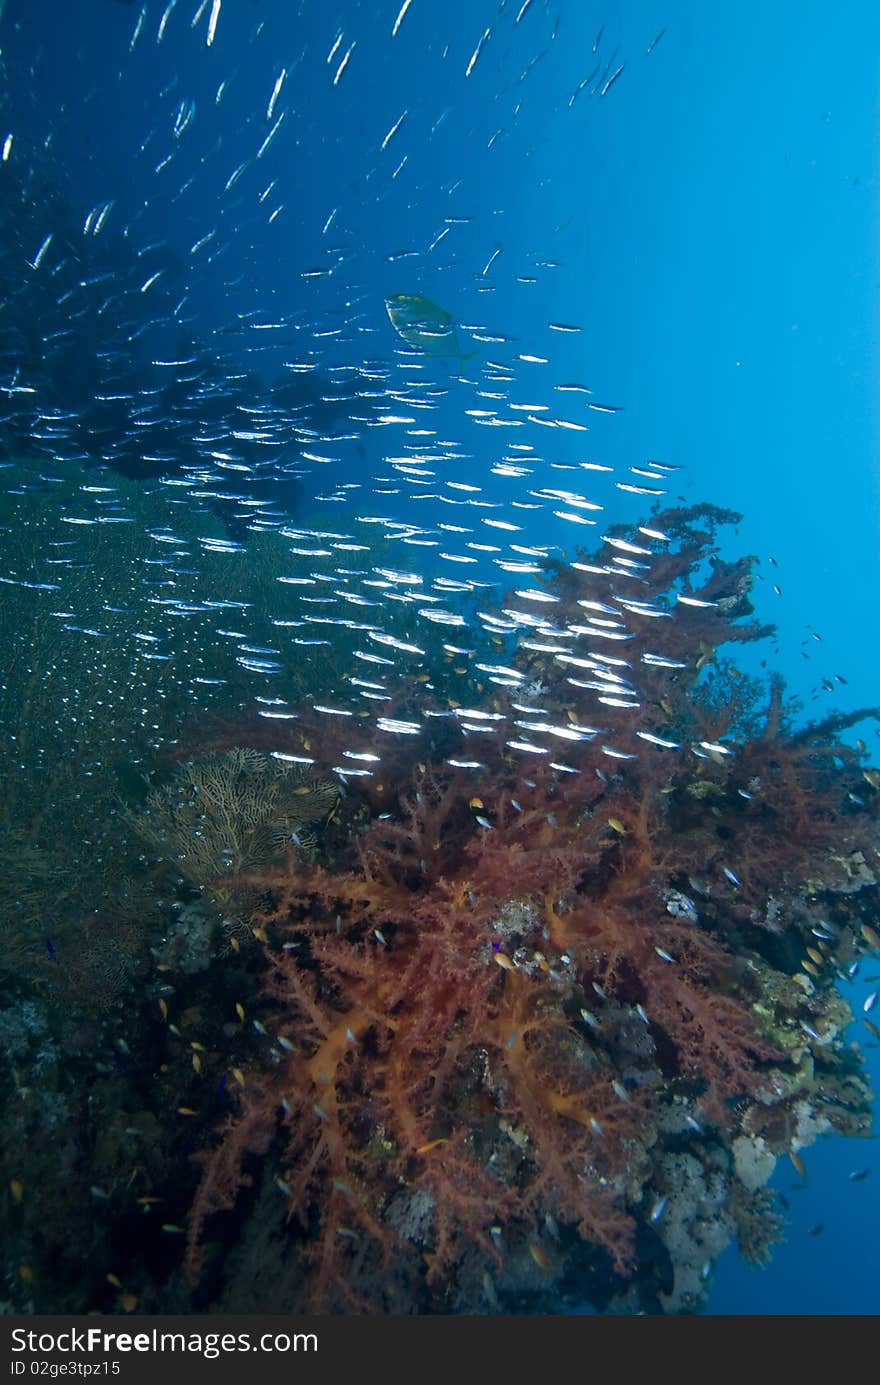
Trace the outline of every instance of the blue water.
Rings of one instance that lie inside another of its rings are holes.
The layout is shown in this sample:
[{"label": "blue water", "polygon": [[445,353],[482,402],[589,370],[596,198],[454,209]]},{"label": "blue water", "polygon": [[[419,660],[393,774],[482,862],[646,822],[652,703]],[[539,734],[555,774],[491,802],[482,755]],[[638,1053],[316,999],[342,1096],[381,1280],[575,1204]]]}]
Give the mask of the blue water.
[{"label": "blue water", "polygon": [[[225,334],[236,313],[357,326],[321,347],[324,366],[388,355],[395,344],[381,304],[391,292],[421,293],[450,308],[458,320],[514,340],[483,352],[552,354],[556,377],[583,382],[617,413],[592,413],[589,433],[560,440],[558,458],[585,457],[623,469],[652,457],[678,467],[671,492],[742,511],[736,550],[760,555],[757,615],[778,625],[778,640],[743,657],[781,669],[811,716],[875,701],[880,483],[877,418],[878,157],[880,13],[871,3],[780,0],[706,5],[702,0],[533,0],[516,24],[517,0],[413,0],[392,39],[398,1],[222,0],[212,44],[205,43],[211,3],[191,28],[197,0],[178,0],[156,41],[165,6],[150,0],[140,37],[129,47],[141,7],[112,0],[8,0],[0,24],[8,87],[1,116],[19,148],[49,139],[71,203],[82,213],[112,198],[111,225],[139,245],[162,240],[187,271],[186,329],[228,348],[241,367],[273,375],[296,347],[248,352],[257,334]],[[748,1269],[731,1248],[718,1264],[707,1309],[719,1313],[871,1313],[879,1307],[873,1249],[880,1233],[877,1144],[833,1137],[806,1151],[806,1187],[785,1161],[772,1182],[790,1199],[788,1235],[767,1270]],[[624,68],[604,97],[575,89],[598,62]],[[288,71],[273,114],[288,113],[261,159],[253,154],[272,126],[265,113],[281,68]],[[381,464],[375,436],[342,475],[359,482]],[[455,430],[462,397],[453,390],[431,424]],[[193,118],[177,139],[168,139],[177,110],[194,102]],[[534,540],[568,546],[572,535],[549,528]],[[857,1013],[870,987],[860,979],[847,991]],[[552,320],[582,326],[577,336],[549,332]],[[867,1042],[875,1086],[880,1078],[876,1043]],[[335,86],[332,77],[352,42],[351,58]],[[309,280],[303,272],[334,264],[333,273]],[[490,32],[469,75],[465,72],[484,31]],[[176,349],[178,327],[168,323],[166,347]],[[214,231],[214,240],[194,256],[190,247]]]}]

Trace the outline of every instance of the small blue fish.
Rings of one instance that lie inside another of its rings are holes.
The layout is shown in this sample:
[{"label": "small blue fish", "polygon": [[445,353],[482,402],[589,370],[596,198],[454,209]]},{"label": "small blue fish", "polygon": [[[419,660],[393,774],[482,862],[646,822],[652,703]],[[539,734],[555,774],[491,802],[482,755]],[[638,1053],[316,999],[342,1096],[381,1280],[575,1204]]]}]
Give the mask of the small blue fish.
[{"label": "small blue fish", "polygon": [[650,1213],[650,1220],[652,1224],[656,1224],[662,1217],[667,1205],[668,1199],[665,1195],[656,1201]]}]

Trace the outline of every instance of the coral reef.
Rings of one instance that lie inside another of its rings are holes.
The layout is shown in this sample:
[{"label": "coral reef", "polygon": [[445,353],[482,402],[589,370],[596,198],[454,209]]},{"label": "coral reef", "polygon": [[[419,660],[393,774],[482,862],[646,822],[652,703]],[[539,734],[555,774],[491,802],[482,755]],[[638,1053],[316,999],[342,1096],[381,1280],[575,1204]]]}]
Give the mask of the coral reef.
[{"label": "coral reef", "polygon": [[[878,940],[880,776],[844,735],[869,709],[802,726],[779,681],[744,678],[721,648],[766,634],[750,617],[751,561],[721,562],[715,528],[733,517],[708,508],[655,515],[670,543],[638,576],[587,553],[567,568],[547,563],[545,591],[595,650],[575,664],[543,627],[539,639],[475,629],[469,651],[423,642],[423,663],[386,686],[381,721],[365,727],[378,761],[351,758],[359,684],[351,676],[352,715],[328,715],[300,669],[289,685],[303,701],[241,710],[234,678],[192,718],[193,688],[178,686],[171,661],[130,661],[107,611],[107,643],[62,639],[48,611],[13,587],[12,663],[3,694],[16,739],[7,743],[0,989],[4,1296],[16,1310],[462,1313],[699,1311],[719,1255],[734,1238],[752,1263],[766,1263],[781,1224],[767,1181],[775,1163],[829,1133],[868,1134],[872,1101],[838,984]],[[603,644],[592,614],[625,584],[628,639]],[[121,552],[100,562],[104,582],[124,584],[130,571]],[[276,571],[267,538],[252,574]],[[25,772],[36,753],[43,768],[42,795]],[[333,679],[348,674],[344,641],[334,652]],[[419,735],[394,735],[394,717],[420,727]],[[25,686],[46,700],[31,708],[18,694]],[[38,680],[41,665],[57,670],[57,686]],[[106,585],[99,603],[124,604]],[[98,703],[110,686],[114,717]]]},{"label": "coral reef", "polygon": [[[751,562],[723,563],[712,548],[716,526],[732,516],[705,508],[664,513],[651,522],[675,538],[632,599],[627,668],[639,667],[639,700],[598,676],[590,681],[605,728],[567,741],[565,762],[519,757],[509,744],[483,737],[478,776],[449,760],[451,712],[440,704],[417,747],[397,748],[380,775],[351,785],[340,816],[325,835],[322,864],[291,858],[283,868],[242,874],[230,885],[254,900],[252,920],[266,944],[266,966],[259,983],[260,1026],[270,1039],[269,1059],[249,1070],[234,1111],[200,1159],[201,1177],[189,1221],[187,1273],[200,1298],[237,1302],[220,1254],[226,1237],[248,1237],[242,1197],[273,1224],[287,1309],[308,1305],[330,1311],[501,1311],[558,1301],[578,1282],[598,1306],[698,1308],[712,1263],[734,1233],[752,1245],[772,1241],[776,1223],[762,1190],[778,1154],[810,1142],[823,1127],[867,1133],[871,1100],[856,1054],[841,1042],[848,1015],[833,980],[865,947],[864,925],[876,903],[878,801],[859,754],[838,741],[841,720],[792,730],[775,681],[759,714],[754,687],[726,671],[724,692],[708,674],[721,643],[759,638],[767,631],[748,619]],[[546,654],[514,649],[506,655],[528,677],[533,697],[495,688],[483,704],[495,713],[584,729],[565,674]],[[548,571],[549,589],[573,611],[599,599],[610,576],[595,560]],[[338,759],[332,722],[302,727],[320,764]],[[654,618],[683,594],[688,598],[664,632],[664,659],[651,656]],[[852,890],[840,879],[840,862],[859,862]]]}]

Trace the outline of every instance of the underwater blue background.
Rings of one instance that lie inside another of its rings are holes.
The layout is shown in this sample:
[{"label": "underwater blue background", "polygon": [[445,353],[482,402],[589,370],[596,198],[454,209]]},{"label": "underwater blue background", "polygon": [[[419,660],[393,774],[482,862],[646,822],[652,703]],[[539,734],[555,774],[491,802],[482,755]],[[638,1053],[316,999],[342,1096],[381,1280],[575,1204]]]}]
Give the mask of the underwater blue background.
[{"label": "underwater blue background", "polygon": [[[215,332],[240,368],[275,372],[290,351],[281,345],[252,355],[231,328],[236,312],[360,321],[354,342],[327,339],[325,365],[387,354],[393,346],[382,300],[392,292],[424,293],[469,322],[515,338],[518,350],[552,356],[558,377],[581,381],[620,413],[591,415],[587,456],[625,467],[652,458],[680,467],[670,492],[743,511],[737,549],[761,556],[756,614],[779,625],[777,642],[744,652],[739,664],[779,667],[811,716],[877,701],[880,490],[877,419],[878,183],[880,11],[870,3],[796,0],[533,1],[517,25],[499,21],[500,0],[414,0],[392,41],[397,0],[345,0],[319,7],[306,0],[224,0],[211,47],[189,27],[196,0],[180,0],[156,43],[163,5],[150,2],[142,35],[129,51],[139,7],[108,0],[8,0],[0,25],[0,44],[19,23],[6,115],[18,138],[51,138],[73,203],[83,211],[112,196],[114,224],[131,223],[138,242],[163,239],[186,262],[192,245],[214,229],[217,259],[195,259],[187,315],[200,339]],[[723,1313],[874,1313],[880,1305],[876,1258],[880,1224],[876,1143],[833,1138],[806,1151],[806,1186],[786,1160],[773,1179],[790,1201],[788,1238],[766,1270],[749,1269],[731,1248],[718,1267],[708,1310]],[[253,149],[280,66],[289,70],[280,105],[293,106],[262,159],[224,191],[224,183]],[[592,67],[599,29],[601,55],[626,66],[605,96],[569,98]],[[154,172],[181,100],[196,104],[169,168]],[[858,1019],[867,991],[868,961],[847,992]],[[378,463],[378,439],[351,470],[358,482]],[[339,248],[332,273],[308,280],[302,273],[328,264],[328,244]],[[456,428],[455,393],[442,406],[440,427]],[[336,87],[331,74],[352,39],[358,43]],[[253,196],[255,181],[278,184],[265,208]],[[581,325],[578,335],[553,334],[549,320]],[[465,71],[483,30],[492,30],[469,76]],[[340,30],[345,34],[334,64],[323,60]],[[463,218],[430,251],[447,217]],[[534,539],[563,545],[571,536],[547,532]],[[880,1078],[876,1044],[869,1043],[875,1088]],[[406,118],[383,150],[381,142],[404,111]],[[580,434],[567,451],[583,456]]]}]

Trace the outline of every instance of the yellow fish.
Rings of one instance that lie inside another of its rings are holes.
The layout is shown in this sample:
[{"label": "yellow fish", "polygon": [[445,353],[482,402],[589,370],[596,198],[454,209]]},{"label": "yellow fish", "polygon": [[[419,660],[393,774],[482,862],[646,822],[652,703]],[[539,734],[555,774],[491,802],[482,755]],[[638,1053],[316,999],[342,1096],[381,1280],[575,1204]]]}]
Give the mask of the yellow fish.
[{"label": "yellow fish", "polygon": [[407,344],[427,355],[465,360],[473,358],[477,352],[463,353],[459,344],[452,315],[428,298],[419,295],[395,294],[385,299],[386,311],[395,330]]},{"label": "yellow fish", "polygon": [[864,939],[874,951],[880,952],[880,934],[873,928],[866,924],[862,924],[860,930]]}]

